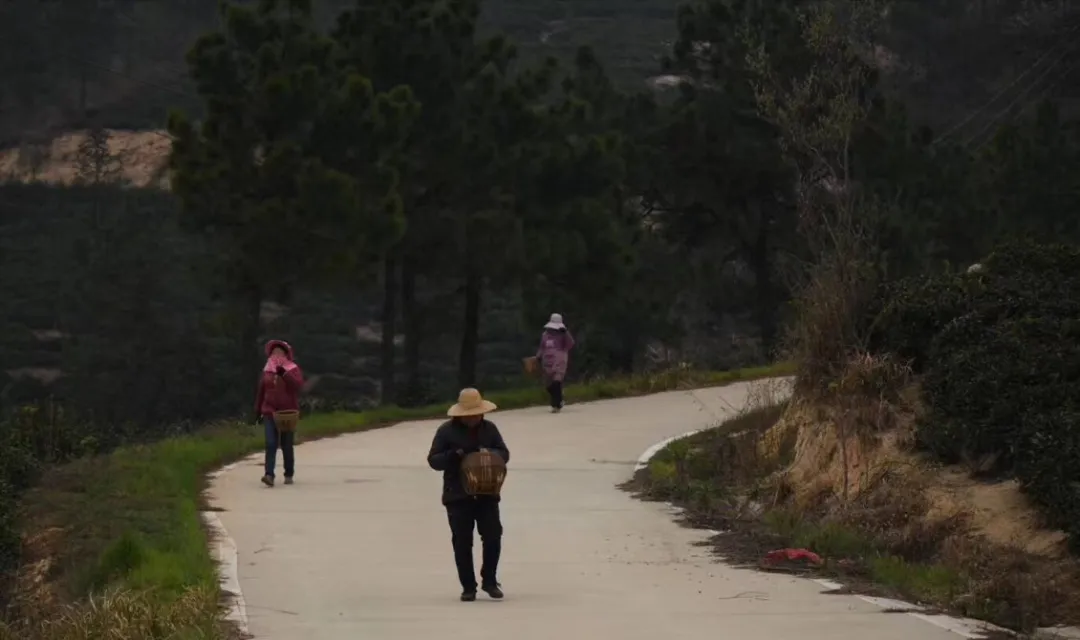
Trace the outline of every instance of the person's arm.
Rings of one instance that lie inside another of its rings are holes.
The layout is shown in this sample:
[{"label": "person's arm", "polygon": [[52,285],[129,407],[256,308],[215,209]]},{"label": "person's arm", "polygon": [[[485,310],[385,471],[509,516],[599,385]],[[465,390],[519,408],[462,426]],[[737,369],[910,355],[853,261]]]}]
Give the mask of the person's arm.
[{"label": "person's arm", "polygon": [[544,351],[544,336],[542,336],[540,341],[536,352],[536,356],[538,360],[542,360]]},{"label": "person's arm", "polygon": [[498,453],[503,458],[504,463],[508,463],[510,459],[510,453],[506,444],[497,427],[492,422],[490,425],[493,443],[493,445],[490,449]]},{"label": "person's arm", "polygon": [[285,382],[290,391],[296,391],[302,388],[304,383],[302,372],[299,366],[295,366],[284,373],[281,377]]},{"label": "person's arm", "polygon": [[446,471],[457,457],[457,453],[449,439],[444,428],[440,427],[436,432],[427,458],[428,464],[433,470],[440,471]]},{"label": "person's arm", "polygon": [[567,330],[566,335],[565,349],[568,353],[575,345],[575,341],[569,330]]},{"label": "person's arm", "polygon": [[255,421],[257,422],[262,415],[262,411],[261,410],[265,392],[265,388],[261,374],[259,380],[257,387],[257,392],[255,402],[254,411]]}]

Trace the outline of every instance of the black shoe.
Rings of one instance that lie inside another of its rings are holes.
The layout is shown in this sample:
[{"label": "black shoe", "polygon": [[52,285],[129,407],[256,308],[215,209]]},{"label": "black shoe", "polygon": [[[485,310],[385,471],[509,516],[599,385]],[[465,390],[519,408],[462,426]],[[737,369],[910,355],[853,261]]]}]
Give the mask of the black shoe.
[{"label": "black shoe", "polygon": [[493,585],[483,586],[482,590],[488,594],[491,598],[496,599],[502,599],[504,596],[504,594],[497,583]]},{"label": "black shoe", "polygon": [[477,594],[475,590],[471,591],[463,591],[459,599],[463,602],[471,602],[476,600]]},{"label": "black shoe", "polygon": [[264,475],[261,479],[262,483],[268,487],[274,487],[274,477],[269,475]]},{"label": "black shoe", "polygon": [[289,476],[285,478],[284,483],[286,485],[290,485],[294,484],[293,477]]}]

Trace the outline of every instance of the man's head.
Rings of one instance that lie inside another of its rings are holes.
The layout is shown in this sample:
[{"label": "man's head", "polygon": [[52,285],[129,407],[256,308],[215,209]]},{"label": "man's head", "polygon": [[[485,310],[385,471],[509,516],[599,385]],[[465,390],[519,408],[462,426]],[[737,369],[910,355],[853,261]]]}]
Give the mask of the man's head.
[{"label": "man's head", "polygon": [[497,408],[495,404],[483,398],[478,390],[474,388],[465,388],[459,394],[458,402],[449,408],[447,413],[449,417],[471,427],[478,425],[483,421],[485,414],[489,413]]},{"label": "man's head", "polygon": [[476,427],[483,421],[484,417],[481,413],[480,415],[476,415],[462,416],[457,418],[460,422],[470,427]]}]

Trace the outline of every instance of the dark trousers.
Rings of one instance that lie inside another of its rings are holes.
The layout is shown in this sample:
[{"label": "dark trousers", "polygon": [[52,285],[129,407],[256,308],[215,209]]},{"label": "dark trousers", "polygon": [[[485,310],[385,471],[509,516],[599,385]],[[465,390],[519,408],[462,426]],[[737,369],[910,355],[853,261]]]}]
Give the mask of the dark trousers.
[{"label": "dark trousers", "polygon": [[265,432],[265,474],[271,477],[275,476],[276,457],[278,448],[282,451],[284,474],[287,479],[294,475],[294,452],[295,432],[278,432],[273,416],[266,416],[264,420]]},{"label": "dark trousers", "polygon": [[482,543],[482,555],[481,580],[483,586],[493,586],[497,584],[497,568],[501,552],[502,528],[499,511],[499,502],[490,499],[469,497],[446,505],[449,523],[452,535],[452,543],[459,580],[464,591],[475,591],[477,587],[473,557],[473,533],[474,525],[480,536]]},{"label": "dark trousers", "polygon": [[556,408],[561,408],[563,405],[563,381],[555,380],[549,383],[547,390],[550,396],[551,403],[551,407]]}]

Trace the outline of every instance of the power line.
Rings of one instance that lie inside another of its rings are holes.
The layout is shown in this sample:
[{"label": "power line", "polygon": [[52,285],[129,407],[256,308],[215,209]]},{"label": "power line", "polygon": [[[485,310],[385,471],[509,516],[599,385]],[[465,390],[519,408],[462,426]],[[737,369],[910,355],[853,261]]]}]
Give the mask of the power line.
[{"label": "power line", "polygon": [[[1005,116],[1038,85],[1040,81],[1044,78],[1060,64],[1066,57],[1076,49],[1076,44],[1071,48],[1063,53],[1041,74],[1023,91],[1014,98],[1005,108],[998,112],[977,132],[966,140],[963,144],[965,147],[969,146],[977,139],[982,136],[1001,120]],[[1071,63],[1060,77],[1065,77],[1076,63]],[[1031,101],[1025,107],[1030,105]]]},{"label": "power line", "polygon": [[[1078,64],[1074,62],[1067,67],[1058,77],[1055,81],[1051,83],[1039,97],[1028,101],[1020,111],[1021,113],[1033,104],[1039,99],[1045,96],[1048,91],[1058,85],[1064,78],[1068,76],[1070,71]],[[995,138],[991,134],[975,147],[974,151],[976,152],[982,149],[987,144]],[[988,130],[989,125],[972,137],[964,144],[967,146],[977,138],[984,134]],[[1009,111],[1016,101],[1015,101],[998,114],[999,116]],[[994,124],[992,119],[990,124]]]},{"label": "power line", "polygon": [[944,141],[945,139],[971,121],[1015,86],[1035,69],[1056,50],[1063,46],[1067,48],[1070,35],[1080,30],[1080,23],[1070,29],[1057,44],[1049,48],[1031,65],[1009,83],[962,120],[937,137],[931,144],[931,148]]}]

